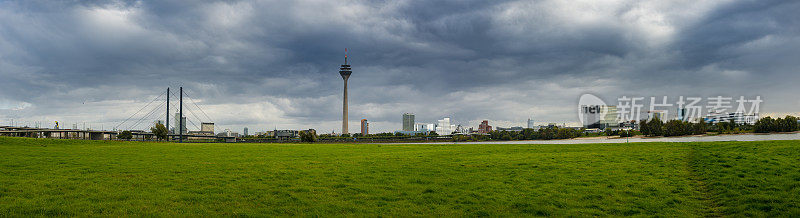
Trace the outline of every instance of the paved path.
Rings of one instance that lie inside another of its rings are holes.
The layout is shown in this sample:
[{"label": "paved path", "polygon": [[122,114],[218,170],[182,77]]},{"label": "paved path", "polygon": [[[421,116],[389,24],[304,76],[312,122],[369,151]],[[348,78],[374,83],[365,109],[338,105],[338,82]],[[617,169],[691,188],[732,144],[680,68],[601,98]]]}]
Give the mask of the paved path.
[{"label": "paved path", "polygon": [[[756,141],[779,140],[800,140],[800,133],[790,133],[786,134],[754,134],[732,135],[704,136],[672,137],[644,138],[634,137],[636,138],[628,138],[629,142],[700,142],[723,141]],[[575,144],[598,143],[626,143],[626,138],[615,138],[611,139],[603,137],[595,137],[593,138],[581,138],[562,140],[535,140],[513,141],[494,141],[472,142],[441,142],[419,143],[375,143],[378,144]]]}]

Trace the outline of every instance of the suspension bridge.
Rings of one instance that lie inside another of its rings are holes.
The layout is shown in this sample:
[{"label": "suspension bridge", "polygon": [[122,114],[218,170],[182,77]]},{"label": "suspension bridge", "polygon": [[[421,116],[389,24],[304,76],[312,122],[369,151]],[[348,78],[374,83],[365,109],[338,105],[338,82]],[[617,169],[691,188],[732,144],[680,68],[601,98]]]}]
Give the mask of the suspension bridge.
[{"label": "suspension bridge", "polygon": [[[115,139],[122,131],[130,131],[133,140],[149,140],[155,138],[154,132],[148,132],[149,128],[161,122],[160,118],[164,118],[163,123],[167,130],[167,140],[172,141],[196,140],[223,139],[228,142],[235,141],[234,137],[214,135],[214,123],[210,116],[198,105],[196,100],[180,86],[178,92],[173,91],[168,87],[166,91],[155,97],[124,120],[115,125],[112,131],[98,130],[62,129],[56,124],[55,129],[6,126],[0,126],[0,135],[23,137],[48,138],[75,139],[108,140]],[[171,109],[175,110],[173,128],[170,128]],[[189,101],[184,103],[184,96]],[[193,130],[188,130],[190,126]]]}]

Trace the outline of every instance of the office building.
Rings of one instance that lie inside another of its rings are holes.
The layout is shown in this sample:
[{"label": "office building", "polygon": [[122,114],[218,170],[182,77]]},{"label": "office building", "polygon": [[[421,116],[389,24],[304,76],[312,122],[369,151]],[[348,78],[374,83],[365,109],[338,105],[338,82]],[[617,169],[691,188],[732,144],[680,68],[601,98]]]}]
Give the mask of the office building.
[{"label": "office building", "polygon": [[741,112],[736,112],[732,113],[712,113],[708,115],[703,120],[708,123],[713,123],[728,122],[732,120],[737,124],[741,125],[745,124],[754,125],[759,118],[758,114],[744,114]]},{"label": "office building", "polygon": [[584,128],[590,129],[595,128],[603,130],[609,128],[619,127],[621,122],[618,118],[618,111],[617,106],[598,105],[593,107],[589,107],[588,109],[594,109],[594,111],[590,110],[587,111],[587,108],[582,108],[583,124]]},{"label": "office building", "polygon": [[492,131],[492,125],[491,127],[488,123],[488,120],[483,120],[479,126],[478,129],[478,133],[488,133]]},{"label": "office building", "polygon": [[248,134],[249,132],[247,127],[244,127],[243,132],[243,136],[248,136]]},{"label": "office building", "polygon": [[687,120],[686,117],[686,108],[678,108],[677,113],[677,120],[685,121]]},{"label": "office building", "polygon": [[403,126],[402,130],[405,131],[414,131],[415,129],[415,114],[411,113],[404,113],[403,116]]},{"label": "office building", "polygon": [[424,132],[428,132],[435,131],[436,124],[428,124],[422,123],[419,123],[415,124],[415,128],[414,131]]},{"label": "office building", "polygon": [[201,123],[201,132],[210,132],[213,136],[214,130],[214,123]]},{"label": "office building", "polygon": [[601,125],[602,123],[604,127],[603,129],[611,127],[619,127],[621,122],[626,122],[624,121],[619,120],[619,113],[617,107],[618,106],[613,105],[611,106],[606,106],[606,113],[602,120],[601,121]]},{"label": "office building", "polygon": [[438,121],[438,125],[435,130],[438,135],[450,135],[455,131],[456,127],[456,125],[452,125],[450,122],[450,117],[446,117]]},{"label": "office building", "polygon": [[187,135],[200,136],[213,136],[215,135],[214,130],[214,123],[201,123],[200,131],[186,131]]},{"label": "office building", "polygon": [[362,119],[361,122],[361,135],[364,136],[368,135],[369,133],[369,124],[367,119]]},{"label": "office building", "polygon": [[535,127],[533,119],[529,118],[527,121],[527,128],[529,128],[533,129]]},{"label": "office building", "polygon": [[[185,116],[183,117],[180,116],[180,113],[175,113],[174,119],[175,117],[174,124],[176,131],[174,131],[174,134],[178,134],[180,133],[176,130],[178,129],[182,129],[181,130],[181,133],[186,134],[187,132],[187,127],[186,129],[187,121],[187,120]],[[181,127],[180,123],[184,124],[182,126],[182,128],[177,128],[180,127]]]}]

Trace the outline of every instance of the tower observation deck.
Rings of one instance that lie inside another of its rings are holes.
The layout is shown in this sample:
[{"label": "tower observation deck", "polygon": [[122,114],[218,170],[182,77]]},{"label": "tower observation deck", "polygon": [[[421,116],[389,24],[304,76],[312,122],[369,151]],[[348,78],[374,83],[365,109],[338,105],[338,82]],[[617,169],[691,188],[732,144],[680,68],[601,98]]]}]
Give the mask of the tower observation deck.
[{"label": "tower observation deck", "polygon": [[342,134],[348,134],[348,80],[352,72],[350,66],[347,62],[347,49],[345,49],[345,64],[341,65],[339,73],[342,77],[344,81],[343,105],[342,131]]}]

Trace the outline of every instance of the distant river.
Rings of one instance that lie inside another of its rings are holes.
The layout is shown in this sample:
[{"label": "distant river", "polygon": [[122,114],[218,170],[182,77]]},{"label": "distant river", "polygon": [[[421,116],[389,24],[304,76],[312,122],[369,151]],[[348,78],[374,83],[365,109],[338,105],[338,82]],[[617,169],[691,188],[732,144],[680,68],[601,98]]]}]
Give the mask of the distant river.
[{"label": "distant river", "polygon": [[[701,142],[724,141],[755,141],[778,140],[800,140],[800,133],[791,133],[789,134],[753,134],[731,135],[703,136],[673,137],[643,138],[636,137],[627,139],[630,142]],[[614,138],[594,137],[592,138],[581,138],[562,140],[535,140],[513,141],[495,141],[473,142],[442,142],[420,143],[389,143],[392,144],[574,144],[597,143],[625,143],[627,142],[625,138]]]}]

